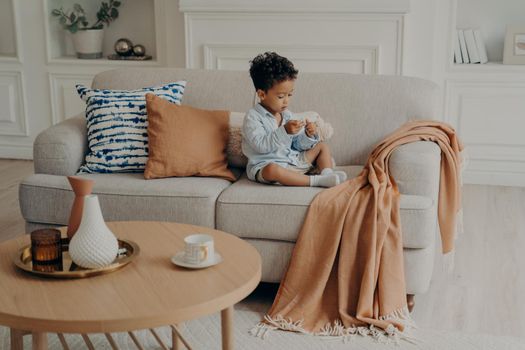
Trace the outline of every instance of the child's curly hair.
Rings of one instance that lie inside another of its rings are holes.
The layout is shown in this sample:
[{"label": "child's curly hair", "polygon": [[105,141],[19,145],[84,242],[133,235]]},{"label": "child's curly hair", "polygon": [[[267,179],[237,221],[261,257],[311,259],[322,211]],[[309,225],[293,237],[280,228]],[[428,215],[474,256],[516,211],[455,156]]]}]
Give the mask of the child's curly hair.
[{"label": "child's curly hair", "polygon": [[289,80],[293,80],[297,78],[298,71],[294,66],[292,62],[286,58],[281,56],[274,52],[265,52],[264,54],[260,54],[250,61],[251,64],[250,69],[250,74],[256,90],[268,91],[274,84]]}]

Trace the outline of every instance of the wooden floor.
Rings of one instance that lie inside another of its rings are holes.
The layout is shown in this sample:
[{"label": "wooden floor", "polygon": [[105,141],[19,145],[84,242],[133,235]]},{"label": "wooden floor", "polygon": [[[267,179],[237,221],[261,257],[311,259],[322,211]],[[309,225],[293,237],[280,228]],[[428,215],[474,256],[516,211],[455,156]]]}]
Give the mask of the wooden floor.
[{"label": "wooden floor", "polygon": [[[454,271],[448,275],[442,270],[441,256],[437,253],[434,277],[428,293],[416,296],[416,307],[412,315],[421,328],[447,329],[497,335],[508,335],[525,337],[525,188],[465,185],[463,202],[465,233],[458,238]],[[24,223],[20,213],[18,202],[18,183],[26,176],[32,173],[32,161],[0,160],[0,240],[8,239],[24,232]]]},{"label": "wooden floor", "polygon": [[11,238],[24,233],[24,222],[20,212],[18,200],[18,185],[23,178],[33,173],[33,162],[22,160],[0,160],[0,241]]}]

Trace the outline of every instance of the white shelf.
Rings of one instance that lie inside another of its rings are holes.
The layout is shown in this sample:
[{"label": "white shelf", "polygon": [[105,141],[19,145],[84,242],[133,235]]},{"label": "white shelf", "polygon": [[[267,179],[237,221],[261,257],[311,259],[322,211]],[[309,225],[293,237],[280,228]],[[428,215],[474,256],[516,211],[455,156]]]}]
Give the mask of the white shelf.
[{"label": "white shelf", "polygon": [[80,59],[73,56],[64,56],[49,60],[49,65],[74,65],[97,66],[160,66],[160,63],[156,59],[139,61],[123,60],[111,60],[106,58],[94,59]]},{"label": "white shelf", "polygon": [[450,69],[450,73],[463,73],[486,74],[513,74],[517,73],[521,74],[525,74],[525,65],[506,65],[501,62],[489,62],[485,64],[459,64],[455,63],[451,65]]}]

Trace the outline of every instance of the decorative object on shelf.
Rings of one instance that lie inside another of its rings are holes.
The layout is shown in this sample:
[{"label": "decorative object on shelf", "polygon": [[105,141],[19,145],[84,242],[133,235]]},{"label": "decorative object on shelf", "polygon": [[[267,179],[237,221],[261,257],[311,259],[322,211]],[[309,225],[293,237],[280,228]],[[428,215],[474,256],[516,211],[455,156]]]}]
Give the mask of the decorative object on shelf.
[{"label": "decorative object on shelf", "polygon": [[466,28],[462,29],[458,28],[456,31],[457,35],[454,42],[454,62],[459,64],[464,63],[479,64],[484,64],[488,62],[487,52],[480,30],[475,28]]},{"label": "decorative object on shelf", "polygon": [[114,47],[116,54],[109,55],[107,59],[116,60],[152,60],[152,55],[146,55],[146,49],[143,45],[139,44],[135,45],[127,38],[120,38],[115,42]]},{"label": "decorative object on shelf", "polygon": [[116,54],[112,54],[107,56],[108,59],[113,60],[135,61],[142,61],[151,60],[152,58],[152,56],[151,55],[139,56],[132,55],[128,56],[121,56]]},{"label": "decorative object on shelf", "polygon": [[140,44],[138,44],[133,46],[133,54],[136,56],[145,56],[146,50],[144,46]]},{"label": "decorative object on shelf", "polygon": [[72,207],[68,223],[67,236],[69,241],[73,237],[79,226],[81,221],[84,203],[85,196],[91,194],[94,182],[93,180],[87,179],[81,177],[75,176],[68,176],[67,178],[73,190],[75,197]]},{"label": "decorative object on shelf", "polygon": [[120,56],[129,56],[134,53],[133,52],[133,44],[129,39],[125,38],[120,38],[115,42],[114,47],[115,52]]},{"label": "decorative object on shelf", "polygon": [[508,26],[507,25],[504,47],[503,64],[525,64],[525,25],[512,25]]},{"label": "decorative object on shelf", "polygon": [[117,256],[118,250],[118,240],[105,224],[101,211],[97,195],[89,195],[85,197],[82,218],[79,228],[69,243],[69,253],[73,262],[78,265],[85,268],[101,268],[109,265],[114,261]]},{"label": "decorative object on shelf", "polygon": [[139,246],[135,242],[128,240],[118,239],[119,249],[119,253],[113,264],[100,268],[86,269],[79,266],[72,262],[68,249],[67,241],[62,240],[62,259],[59,265],[45,265],[46,268],[42,268],[40,264],[36,269],[32,259],[31,245],[27,245],[18,250],[18,254],[14,257],[13,261],[16,266],[22,270],[34,275],[42,277],[60,279],[67,279],[84,278],[109,273],[118,270],[132,262],[139,254],[140,250]]},{"label": "decorative object on shelf", "polygon": [[66,11],[62,8],[52,10],[51,14],[56,17],[63,28],[72,34],[73,44],[78,58],[85,59],[94,59],[102,57],[102,48],[104,33],[104,25],[109,26],[111,22],[118,18],[119,14],[118,8],[121,4],[121,1],[113,0],[109,0],[109,2],[102,2],[100,8],[96,14],[97,20],[93,25],[89,25],[85,11],[79,3],[74,4],[72,11]]}]

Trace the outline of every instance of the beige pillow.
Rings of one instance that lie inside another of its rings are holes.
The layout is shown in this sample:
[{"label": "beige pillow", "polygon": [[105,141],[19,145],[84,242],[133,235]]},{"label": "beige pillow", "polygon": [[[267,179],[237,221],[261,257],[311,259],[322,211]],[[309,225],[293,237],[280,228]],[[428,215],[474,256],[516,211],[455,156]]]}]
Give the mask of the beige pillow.
[{"label": "beige pillow", "polygon": [[153,94],[146,94],[146,100],[148,123],[149,156],[143,176],[148,179],[176,176],[196,176],[219,177],[232,181],[236,179],[232,172],[227,168],[226,148],[229,136],[229,111],[216,111],[199,109],[188,106],[173,104]]},{"label": "beige pillow", "polygon": [[242,152],[242,129],[245,113],[232,112],[230,113],[229,128],[229,139],[227,149],[227,156],[229,165],[240,168],[245,168],[248,162],[248,160]]}]

